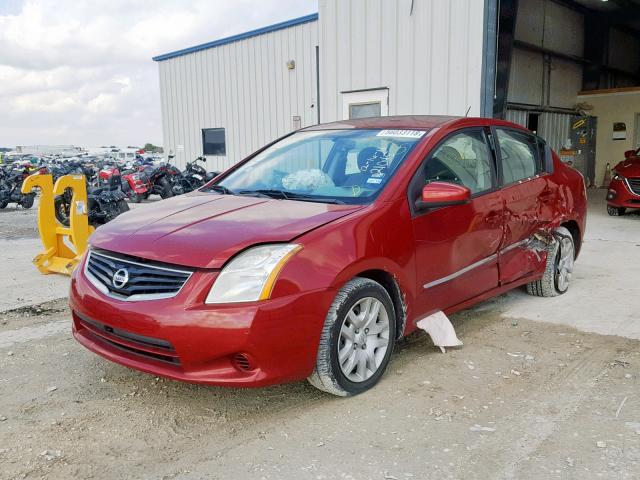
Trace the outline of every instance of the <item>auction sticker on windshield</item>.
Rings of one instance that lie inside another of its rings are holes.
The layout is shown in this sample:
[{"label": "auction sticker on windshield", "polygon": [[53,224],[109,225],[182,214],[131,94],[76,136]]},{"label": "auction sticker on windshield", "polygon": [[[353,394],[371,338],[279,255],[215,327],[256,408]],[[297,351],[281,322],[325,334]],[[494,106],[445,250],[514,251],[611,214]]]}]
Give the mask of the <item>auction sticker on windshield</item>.
[{"label": "auction sticker on windshield", "polygon": [[422,137],[427,131],[413,130],[382,130],[376,135],[379,137],[394,137],[413,138],[418,139]]}]

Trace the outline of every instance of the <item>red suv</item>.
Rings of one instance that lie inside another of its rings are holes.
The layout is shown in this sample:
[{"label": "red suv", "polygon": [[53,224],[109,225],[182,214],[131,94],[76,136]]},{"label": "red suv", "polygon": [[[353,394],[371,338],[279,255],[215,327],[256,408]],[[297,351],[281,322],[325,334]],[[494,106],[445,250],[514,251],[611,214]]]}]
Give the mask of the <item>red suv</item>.
[{"label": "red suv", "polygon": [[615,216],[624,215],[627,209],[640,209],[640,149],[625,151],[625,160],[616,165],[613,170],[613,176],[607,194],[607,210],[609,215]]},{"label": "red suv", "polygon": [[91,237],[91,246],[73,277],[70,296],[74,336],[81,344],[109,360],[156,375],[203,384],[235,386],[261,386],[308,378],[314,386],[337,395],[353,395],[373,387],[383,374],[397,339],[416,330],[416,321],[439,311],[451,313],[519,286],[538,296],[554,296],[566,292],[585,228],[586,196],[582,175],[563,165],[544,141],[517,125],[493,119],[408,116],[352,120],[309,127],[273,142],[217,177],[198,191],[132,211],[99,228]]}]

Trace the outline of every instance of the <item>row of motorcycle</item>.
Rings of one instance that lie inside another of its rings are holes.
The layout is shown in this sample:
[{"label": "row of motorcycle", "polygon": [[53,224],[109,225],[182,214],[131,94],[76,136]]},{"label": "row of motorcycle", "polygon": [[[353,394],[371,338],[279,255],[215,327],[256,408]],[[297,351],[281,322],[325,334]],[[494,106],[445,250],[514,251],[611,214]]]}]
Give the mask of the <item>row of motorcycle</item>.
[{"label": "row of motorcycle", "polygon": [[[25,208],[32,208],[36,193],[21,194],[22,181],[31,174],[51,174],[54,182],[62,176],[72,174],[82,174],[86,180],[89,224],[95,227],[106,223],[129,209],[127,199],[136,204],[153,195],[158,195],[163,199],[190,192],[202,186],[217,175],[217,172],[209,172],[200,164],[205,162],[204,157],[198,157],[193,162],[188,162],[184,171],[167,162],[156,163],[151,160],[140,157],[133,162],[122,163],[110,158],[96,161],[89,161],[81,159],[71,160],[50,160],[37,165],[26,162],[0,166],[0,208],[4,208],[10,203],[15,203]],[[63,225],[69,225],[69,216],[71,207],[72,191],[68,188],[63,194],[54,197],[56,219]]]}]

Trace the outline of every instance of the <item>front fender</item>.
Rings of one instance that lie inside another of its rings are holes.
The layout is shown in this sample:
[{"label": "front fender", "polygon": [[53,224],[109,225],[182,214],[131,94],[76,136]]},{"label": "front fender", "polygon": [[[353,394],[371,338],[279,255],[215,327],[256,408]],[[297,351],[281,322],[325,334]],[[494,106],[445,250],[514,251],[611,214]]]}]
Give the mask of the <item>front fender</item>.
[{"label": "front fender", "polygon": [[403,302],[403,310],[413,304],[416,293],[414,242],[410,216],[406,198],[402,197],[390,203],[375,204],[303,235],[294,241],[303,245],[303,249],[288,262],[280,273],[272,293],[272,298],[320,289],[329,290],[335,293],[351,279],[364,273],[367,277],[376,278],[375,271],[384,272],[392,278],[400,289],[399,295]]}]

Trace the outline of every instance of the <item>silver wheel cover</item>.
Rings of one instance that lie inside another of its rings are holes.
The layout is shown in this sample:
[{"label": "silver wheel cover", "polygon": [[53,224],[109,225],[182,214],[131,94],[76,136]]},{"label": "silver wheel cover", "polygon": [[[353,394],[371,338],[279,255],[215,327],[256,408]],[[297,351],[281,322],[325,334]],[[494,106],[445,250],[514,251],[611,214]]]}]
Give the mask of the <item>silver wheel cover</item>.
[{"label": "silver wheel cover", "polygon": [[555,277],[557,289],[561,292],[566,291],[569,285],[570,280],[571,280],[575,257],[574,246],[570,238],[562,238],[560,242],[559,251],[558,250],[559,259],[557,265]]},{"label": "silver wheel cover", "polygon": [[375,374],[384,360],[389,344],[389,315],[383,303],[378,299],[371,297],[365,297],[353,305],[343,320],[337,347],[338,351],[338,362],[342,372],[349,381],[356,382],[363,382]]}]

